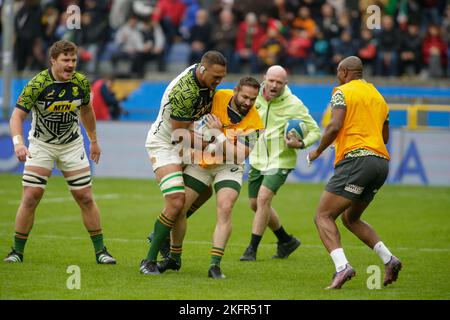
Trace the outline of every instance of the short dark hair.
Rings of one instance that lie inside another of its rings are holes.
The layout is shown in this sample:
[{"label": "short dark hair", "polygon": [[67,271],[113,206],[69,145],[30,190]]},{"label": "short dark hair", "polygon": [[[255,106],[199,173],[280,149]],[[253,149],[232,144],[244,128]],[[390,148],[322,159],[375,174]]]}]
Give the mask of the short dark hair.
[{"label": "short dark hair", "polygon": [[209,50],[211,51],[208,51],[204,54],[203,55],[201,59],[201,64],[205,65],[207,66],[216,64],[219,65],[227,67],[227,61],[223,54],[218,51],[214,50]]},{"label": "short dark hair", "polygon": [[250,76],[245,76],[240,79],[237,86],[238,89],[242,88],[243,86],[247,86],[252,87],[258,90],[260,89],[260,85],[259,81],[254,78]]},{"label": "short dark hair", "polygon": [[72,53],[77,54],[78,50],[78,48],[73,42],[66,40],[61,40],[57,41],[50,47],[49,52],[49,57],[55,59],[57,59],[59,55],[63,53],[65,54]]}]

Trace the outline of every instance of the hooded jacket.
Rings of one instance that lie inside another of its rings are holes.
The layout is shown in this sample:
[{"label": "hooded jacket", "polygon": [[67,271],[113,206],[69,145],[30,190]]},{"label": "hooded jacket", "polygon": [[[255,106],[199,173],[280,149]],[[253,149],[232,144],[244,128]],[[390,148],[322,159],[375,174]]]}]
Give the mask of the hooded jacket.
[{"label": "hooded jacket", "polygon": [[266,129],[260,137],[250,155],[250,165],[260,171],[265,171],[277,169],[293,169],[296,165],[297,155],[298,149],[288,148],[284,138],[284,131],[287,121],[291,119],[300,119],[306,124],[308,131],[307,135],[303,141],[306,148],[318,141],[321,136],[321,131],[316,122],[309,113],[308,109],[299,98],[293,95],[287,84],[280,96],[268,101],[263,97],[264,84],[262,84],[261,89],[256,101],[255,105]]}]

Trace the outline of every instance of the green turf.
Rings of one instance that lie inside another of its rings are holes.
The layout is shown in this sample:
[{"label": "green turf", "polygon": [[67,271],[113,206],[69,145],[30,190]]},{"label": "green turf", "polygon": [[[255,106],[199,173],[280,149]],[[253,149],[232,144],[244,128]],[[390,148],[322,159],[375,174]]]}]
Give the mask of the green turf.
[{"label": "green turf", "polygon": [[[270,259],[276,250],[275,237],[270,231],[266,232],[261,244],[256,262],[240,262],[239,258],[249,243],[253,213],[248,209],[246,184],[235,207],[233,218],[233,231],[222,262],[222,268],[228,279],[215,281],[207,277],[212,234],[215,224],[214,199],[208,203],[189,219],[188,232],[183,250],[183,265],[179,273],[171,272],[158,276],[144,276],[139,273],[139,262],[146,255],[148,246],[145,240],[162,208],[162,198],[155,182],[150,180],[104,179],[96,178],[94,184],[94,193],[100,208],[107,249],[119,260],[116,266],[100,266],[95,263],[92,244],[82,224],[79,209],[71,198],[63,179],[59,177],[51,177],[43,200],[37,210],[35,223],[25,250],[25,264],[0,264],[0,299],[249,299],[440,299],[450,299],[450,188],[397,186],[389,185],[383,188],[363,218],[374,226],[391,251],[402,260],[404,267],[399,279],[394,285],[371,290],[366,286],[369,276],[366,269],[372,265],[383,266],[376,254],[360,242],[338,222],[346,255],[357,272],[357,276],[338,291],[323,290],[329,283],[334,270],[333,263],[321,243],[312,220],[324,185],[315,184],[287,184],[278,194],[274,204],[287,231],[302,239],[302,246],[286,260]],[[8,253],[13,240],[14,220],[21,193],[20,176],[0,175],[0,246],[3,256]],[[81,289],[70,290],[65,286],[69,275],[66,271],[69,265],[78,265],[81,271]]]}]

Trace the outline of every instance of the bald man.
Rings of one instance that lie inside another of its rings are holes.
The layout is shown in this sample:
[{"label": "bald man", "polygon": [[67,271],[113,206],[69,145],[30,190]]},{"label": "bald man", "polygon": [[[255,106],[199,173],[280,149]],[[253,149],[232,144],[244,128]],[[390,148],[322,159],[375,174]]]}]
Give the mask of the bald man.
[{"label": "bald man", "polygon": [[[298,97],[292,94],[287,84],[288,83],[286,70],[280,66],[276,65],[269,68],[264,77],[264,81],[256,101],[256,107],[265,126],[265,130],[259,139],[250,155],[249,190],[250,207],[255,212],[250,242],[240,260],[245,261],[252,261],[256,260],[257,249],[267,226],[273,231],[278,240],[276,254],[272,257],[281,259],[286,258],[300,246],[300,240],[286,232],[280,221],[278,214],[272,206],[272,201],[277,192],[285,182],[289,174],[295,167],[299,149],[304,149],[313,144],[320,139],[321,131],[315,120],[311,116],[307,108]],[[309,134],[301,141],[292,136],[286,140],[284,136],[284,127],[289,119],[301,119],[306,124]]]},{"label": "bald man", "polygon": [[315,218],[315,223],[322,241],[329,253],[335,265],[336,271],[331,284],[326,289],[340,289],[344,283],[354,277],[356,273],[347,260],[340,242],[340,234],[335,221],[340,214],[344,225],[362,241],[379,255],[385,265],[385,273],[384,282],[385,286],[397,280],[398,274],[402,266],[401,262],[395,257],[383,243],[370,225],[360,219],[362,214],[384,183],[388,175],[389,165],[389,154],[385,145],[389,138],[389,109],[383,97],[374,86],[363,79],[363,66],[361,61],[358,57],[350,56],[340,62],[337,69],[337,75],[340,85],[333,90],[331,101],[331,118],[318,147],[307,155],[310,162],[318,158],[327,147],[334,142],[335,150],[334,174],[328,183],[321,197]]}]

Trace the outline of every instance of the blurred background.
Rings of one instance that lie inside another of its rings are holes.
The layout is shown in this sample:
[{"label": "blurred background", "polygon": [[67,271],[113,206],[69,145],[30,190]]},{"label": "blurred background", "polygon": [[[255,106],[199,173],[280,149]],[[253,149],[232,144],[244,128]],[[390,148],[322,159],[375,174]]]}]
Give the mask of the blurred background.
[{"label": "blurred background", "polygon": [[[106,161],[95,168],[98,175],[139,177],[152,175],[143,145],[150,123],[156,119],[164,89],[171,79],[188,66],[198,61],[205,51],[212,49],[221,51],[228,59],[228,75],[219,88],[232,88],[240,76],[251,74],[262,81],[265,70],[271,65],[280,64],[289,71],[289,87],[307,106],[317,122],[322,124],[332,89],[336,84],[335,71],[339,62],[346,56],[357,55],[364,61],[365,79],[375,84],[385,97],[391,109],[392,140],[389,147],[393,156],[390,178],[391,183],[450,185],[450,87],[450,4],[445,0],[382,0],[378,1],[350,0],[85,0],[0,0],[2,25],[0,34],[2,49],[1,92],[2,112],[0,118],[0,172],[20,172],[21,167],[13,157],[7,121],[21,90],[29,79],[39,71],[48,67],[47,50],[55,40],[68,39],[79,45],[78,70],[86,74],[91,82],[100,134],[103,139],[104,153],[116,159],[113,163]],[[329,156],[311,168],[306,168],[302,160],[290,179],[306,181],[325,181],[332,170],[332,149]],[[100,110],[95,102],[98,95],[103,96],[109,108]],[[12,43],[10,54],[5,50],[8,43]],[[124,161],[123,169],[118,170],[119,161]],[[11,9],[5,10],[6,3],[11,3]],[[145,168],[145,175],[137,168]]]}]

